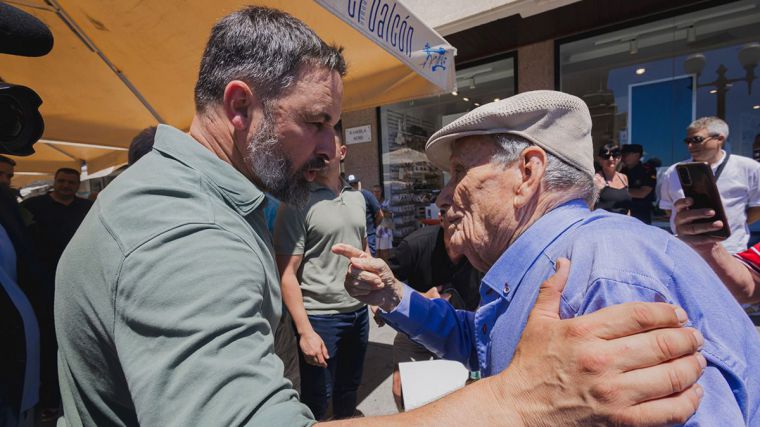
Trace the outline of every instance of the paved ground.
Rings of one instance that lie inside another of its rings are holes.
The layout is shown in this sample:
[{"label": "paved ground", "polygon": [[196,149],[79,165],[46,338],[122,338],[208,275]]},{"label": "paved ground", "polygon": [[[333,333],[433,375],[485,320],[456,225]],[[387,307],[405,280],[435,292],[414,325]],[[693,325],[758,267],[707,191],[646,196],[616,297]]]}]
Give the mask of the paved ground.
[{"label": "paved ground", "polygon": [[397,413],[391,390],[392,381],[391,376],[393,368],[392,357],[392,343],[396,332],[388,326],[379,327],[370,319],[371,328],[363,378],[363,383],[359,390],[359,404],[358,409],[366,416],[386,415]]}]

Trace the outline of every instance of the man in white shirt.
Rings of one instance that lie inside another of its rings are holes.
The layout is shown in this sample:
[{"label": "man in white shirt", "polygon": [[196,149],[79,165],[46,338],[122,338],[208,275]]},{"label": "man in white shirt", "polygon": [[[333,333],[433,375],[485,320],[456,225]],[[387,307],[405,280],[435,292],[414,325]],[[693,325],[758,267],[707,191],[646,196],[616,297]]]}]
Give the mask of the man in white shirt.
[{"label": "man in white shirt", "polygon": [[[703,117],[692,122],[687,129],[687,136],[684,140],[692,157],[686,162],[705,162],[710,165],[717,180],[717,185],[732,235],[722,243],[729,252],[736,253],[746,250],[749,237],[749,229],[748,225],[760,219],[760,163],[748,158],[727,153],[723,149],[730,130],[726,122],[716,117]],[[670,213],[671,229],[675,232],[673,205],[675,201],[685,197],[673,164],[668,168],[663,177],[659,206]]]}]

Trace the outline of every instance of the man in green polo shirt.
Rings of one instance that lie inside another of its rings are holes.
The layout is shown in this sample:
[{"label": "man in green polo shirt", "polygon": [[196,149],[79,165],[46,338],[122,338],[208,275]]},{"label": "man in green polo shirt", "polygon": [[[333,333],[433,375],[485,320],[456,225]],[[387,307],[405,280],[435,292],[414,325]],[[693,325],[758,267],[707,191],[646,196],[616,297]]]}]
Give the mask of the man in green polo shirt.
[{"label": "man in green polo shirt", "polygon": [[[339,50],[324,43],[307,25],[280,11],[250,6],[225,17],[215,25],[202,59],[195,94],[196,113],[187,133],[164,125],[158,127],[153,150],[109,185],[99,197],[61,257],[56,279],[55,323],[59,347],[59,372],[65,420],[68,425],[198,425],[300,426],[316,423],[283,376],[283,366],[273,349],[273,328],[280,318],[282,303],[273,249],[263,213],[264,190],[289,204],[300,205],[307,201],[310,183],[335,154],[334,129],[340,115],[345,64]],[[370,425],[521,424],[526,410],[535,418],[560,413],[568,424],[591,419],[598,421],[628,419],[644,424],[664,423],[693,413],[698,402],[691,394],[658,400],[674,378],[691,385],[701,370],[680,357],[695,352],[699,341],[678,311],[668,304],[612,307],[581,318],[558,321],[560,280],[545,283],[545,298],[536,305],[517,352],[525,355],[499,375],[479,381],[434,404],[392,417],[356,419],[335,423],[355,426]]]},{"label": "man in green polo shirt", "polygon": [[301,400],[307,405],[318,420],[326,419],[328,403],[332,398],[334,418],[340,419],[352,417],[356,410],[358,389],[361,382],[369,331],[368,311],[366,305],[350,296],[344,286],[346,261],[329,250],[339,242],[367,251],[367,240],[364,196],[344,181],[340,174],[340,166],[349,149],[342,143],[340,123],[336,128],[336,156],[312,183],[309,201],[305,207],[282,206],[278,213],[274,240],[277,261],[281,276],[283,299],[293,319],[298,336],[301,384]]}]

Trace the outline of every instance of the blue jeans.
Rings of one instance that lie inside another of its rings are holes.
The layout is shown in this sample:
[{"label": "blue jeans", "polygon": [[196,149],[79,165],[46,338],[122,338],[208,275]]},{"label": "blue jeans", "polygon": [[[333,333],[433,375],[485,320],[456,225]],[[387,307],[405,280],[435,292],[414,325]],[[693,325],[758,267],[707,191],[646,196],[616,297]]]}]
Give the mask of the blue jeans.
[{"label": "blue jeans", "polygon": [[348,418],[354,415],[357,403],[357,392],[362,379],[364,360],[368,343],[369,325],[367,307],[354,312],[325,315],[309,315],[308,317],[315,332],[322,338],[330,356],[327,369],[307,364],[299,347],[299,357],[301,380],[301,399],[311,410],[317,420],[323,420],[326,416],[329,401],[332,397],[334,419]]}]

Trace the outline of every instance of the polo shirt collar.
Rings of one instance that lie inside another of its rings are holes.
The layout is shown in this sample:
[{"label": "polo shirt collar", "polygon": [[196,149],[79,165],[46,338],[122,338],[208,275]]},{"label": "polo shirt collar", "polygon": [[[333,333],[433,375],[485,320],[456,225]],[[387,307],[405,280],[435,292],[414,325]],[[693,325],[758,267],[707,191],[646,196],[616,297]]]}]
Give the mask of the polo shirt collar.
[{"label": "polo shirt collar", "polygon": [[158,125],[153,148],[165,155],[174,159],[204,176],[209,182],[215,186],[222,195],[224,199],[242,215],[247,215],[261,205],[265,199],[264,193],[260,190],[241,173],[227,163],[220,159],[187,134],[177,129],[167,125]]},{"label": "polo shirt collar", "polygon": [[549,245],[572,226],[585,218],[590,212],[585,202],[579,198],[565,203],[547,212],[526,230],[499,258],[483,278],[482,283],[496,292],[503,298],[510,301],[522,279],[538,258]]},{"label": "polo shirt collar", "polygon": [[[310,191],[313,192],[324,190],[330,191],[332,193],[332,189],[324,185],[317,181],[312,181],[310,184]],[[345,179],[341,179],[342,185],[340,192],[341,193],[348,190],[351,190],[352,188]]]}]

